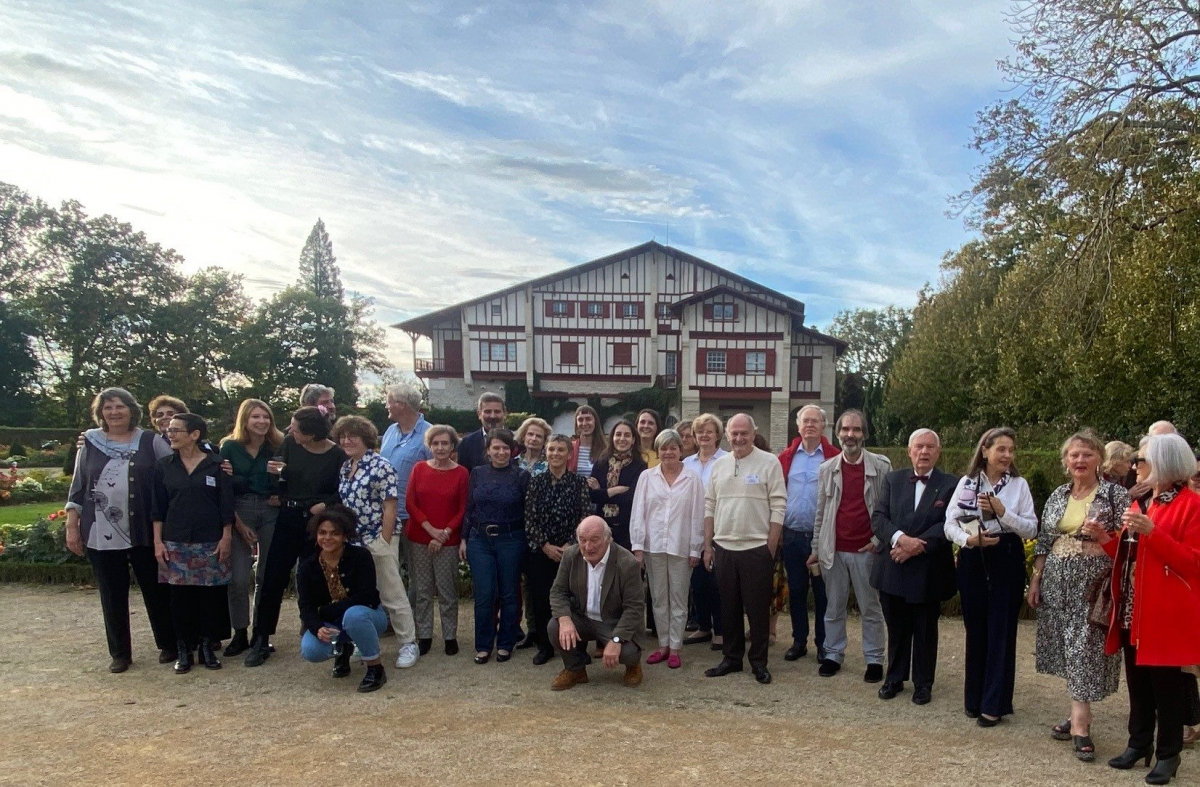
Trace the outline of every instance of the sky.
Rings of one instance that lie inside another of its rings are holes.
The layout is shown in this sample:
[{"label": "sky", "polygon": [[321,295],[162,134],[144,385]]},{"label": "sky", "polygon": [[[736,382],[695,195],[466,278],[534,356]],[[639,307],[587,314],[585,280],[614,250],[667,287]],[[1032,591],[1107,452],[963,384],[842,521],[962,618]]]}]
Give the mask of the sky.
[{"label": "sky", "polygon": [[[941,258],[971,237],[947,200],[965,189],[982,160],[969,146],[975,113],[1007,94],[995,63],[1012,53],[1003,0],[880,2],[597,0],[589,2],[359,3],[0,0],[0,178],[50,202],[78,199],[91,214],[112,213],[184,256],[189,271],[216,264],[244,274],[249,294],[265,298],[296,278],[301,246],[318,216],[327,224],[347,289],[375,299],[377,320],[392,323],[657,238],[805,302],[807,322],[824,328],[840,309],[912,306],[923,284],[937,281]],[[412,368],[411,344],[401,332],[388,328],[389,356],[400,370]]]}]

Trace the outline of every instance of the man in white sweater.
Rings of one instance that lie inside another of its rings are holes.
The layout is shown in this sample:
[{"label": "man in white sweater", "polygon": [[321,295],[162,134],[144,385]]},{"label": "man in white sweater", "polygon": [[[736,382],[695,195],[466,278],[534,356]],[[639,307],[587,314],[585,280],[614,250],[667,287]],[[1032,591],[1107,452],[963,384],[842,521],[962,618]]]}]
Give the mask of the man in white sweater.
[{"label": "man in white sweater", "polygon": [[725,633],[722,662],[704,673],[710,678],[743,671],[743,657],[746,653],[745,633],[741,624],[744,615],[749,619],[750,633],[749,663],[757,681],[763,684],[772,682],[767,663],[769,640],[769,614],[775,558],[779,547],[787,499],[786,489],[779,460],[772,454],[755,448],[753,442],[757,428],[750,415],[740,413],[729,419],[725,429],[731,452],[715,461],[706,491],[704,529],[705,533],[703,561],[710,570],[715,563],[723,620],[730,622]]}]

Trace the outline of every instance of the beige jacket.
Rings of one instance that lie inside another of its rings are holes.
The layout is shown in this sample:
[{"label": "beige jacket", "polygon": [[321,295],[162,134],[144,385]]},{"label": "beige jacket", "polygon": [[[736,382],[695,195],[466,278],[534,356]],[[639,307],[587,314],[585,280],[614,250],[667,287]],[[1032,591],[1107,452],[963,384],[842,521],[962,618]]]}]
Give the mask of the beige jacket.
[{"label": "beige jacket", "polygon": [[[841,467],[844,455],[840,453],[820,466],[818,481],[818,496],[812,549],[817,553],[822,570],[832,570],[836,541],[836,518],[842,495],[842,480]],[[864,495],[868,513],[873,513],[886,475],[892,469],[890,461],[886,456],[863,450],[863,461],[865,466]],[[872,542],[877,549],[880,543],[873,535]]]}]

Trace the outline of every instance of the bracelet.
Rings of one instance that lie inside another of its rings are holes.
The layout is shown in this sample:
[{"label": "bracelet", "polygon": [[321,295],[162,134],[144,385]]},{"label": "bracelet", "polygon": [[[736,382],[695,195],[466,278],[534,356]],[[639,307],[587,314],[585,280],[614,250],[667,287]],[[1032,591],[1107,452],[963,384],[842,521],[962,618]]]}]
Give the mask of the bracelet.
[{"label": "bracelet", "polygon": [[1032,578],[1039,578],[1042,573],[1042,568],[1034,568],[1032,572]]}]

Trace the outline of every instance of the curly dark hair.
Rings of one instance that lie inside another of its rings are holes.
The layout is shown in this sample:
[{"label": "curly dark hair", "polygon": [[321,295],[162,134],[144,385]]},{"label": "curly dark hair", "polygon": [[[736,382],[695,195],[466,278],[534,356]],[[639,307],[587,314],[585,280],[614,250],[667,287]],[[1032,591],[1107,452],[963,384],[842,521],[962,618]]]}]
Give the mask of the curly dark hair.
[{"label": "curly dark hair", "polygon": [[307,526],[307,533],[310,538],[315,539],[317,532],[322,524],[328,522],[334,525],[348,541],[354,539],[357,535],[357,524],[355,514],[348,508],[339,504],[326,507],[322,512],[311,517]]}]

